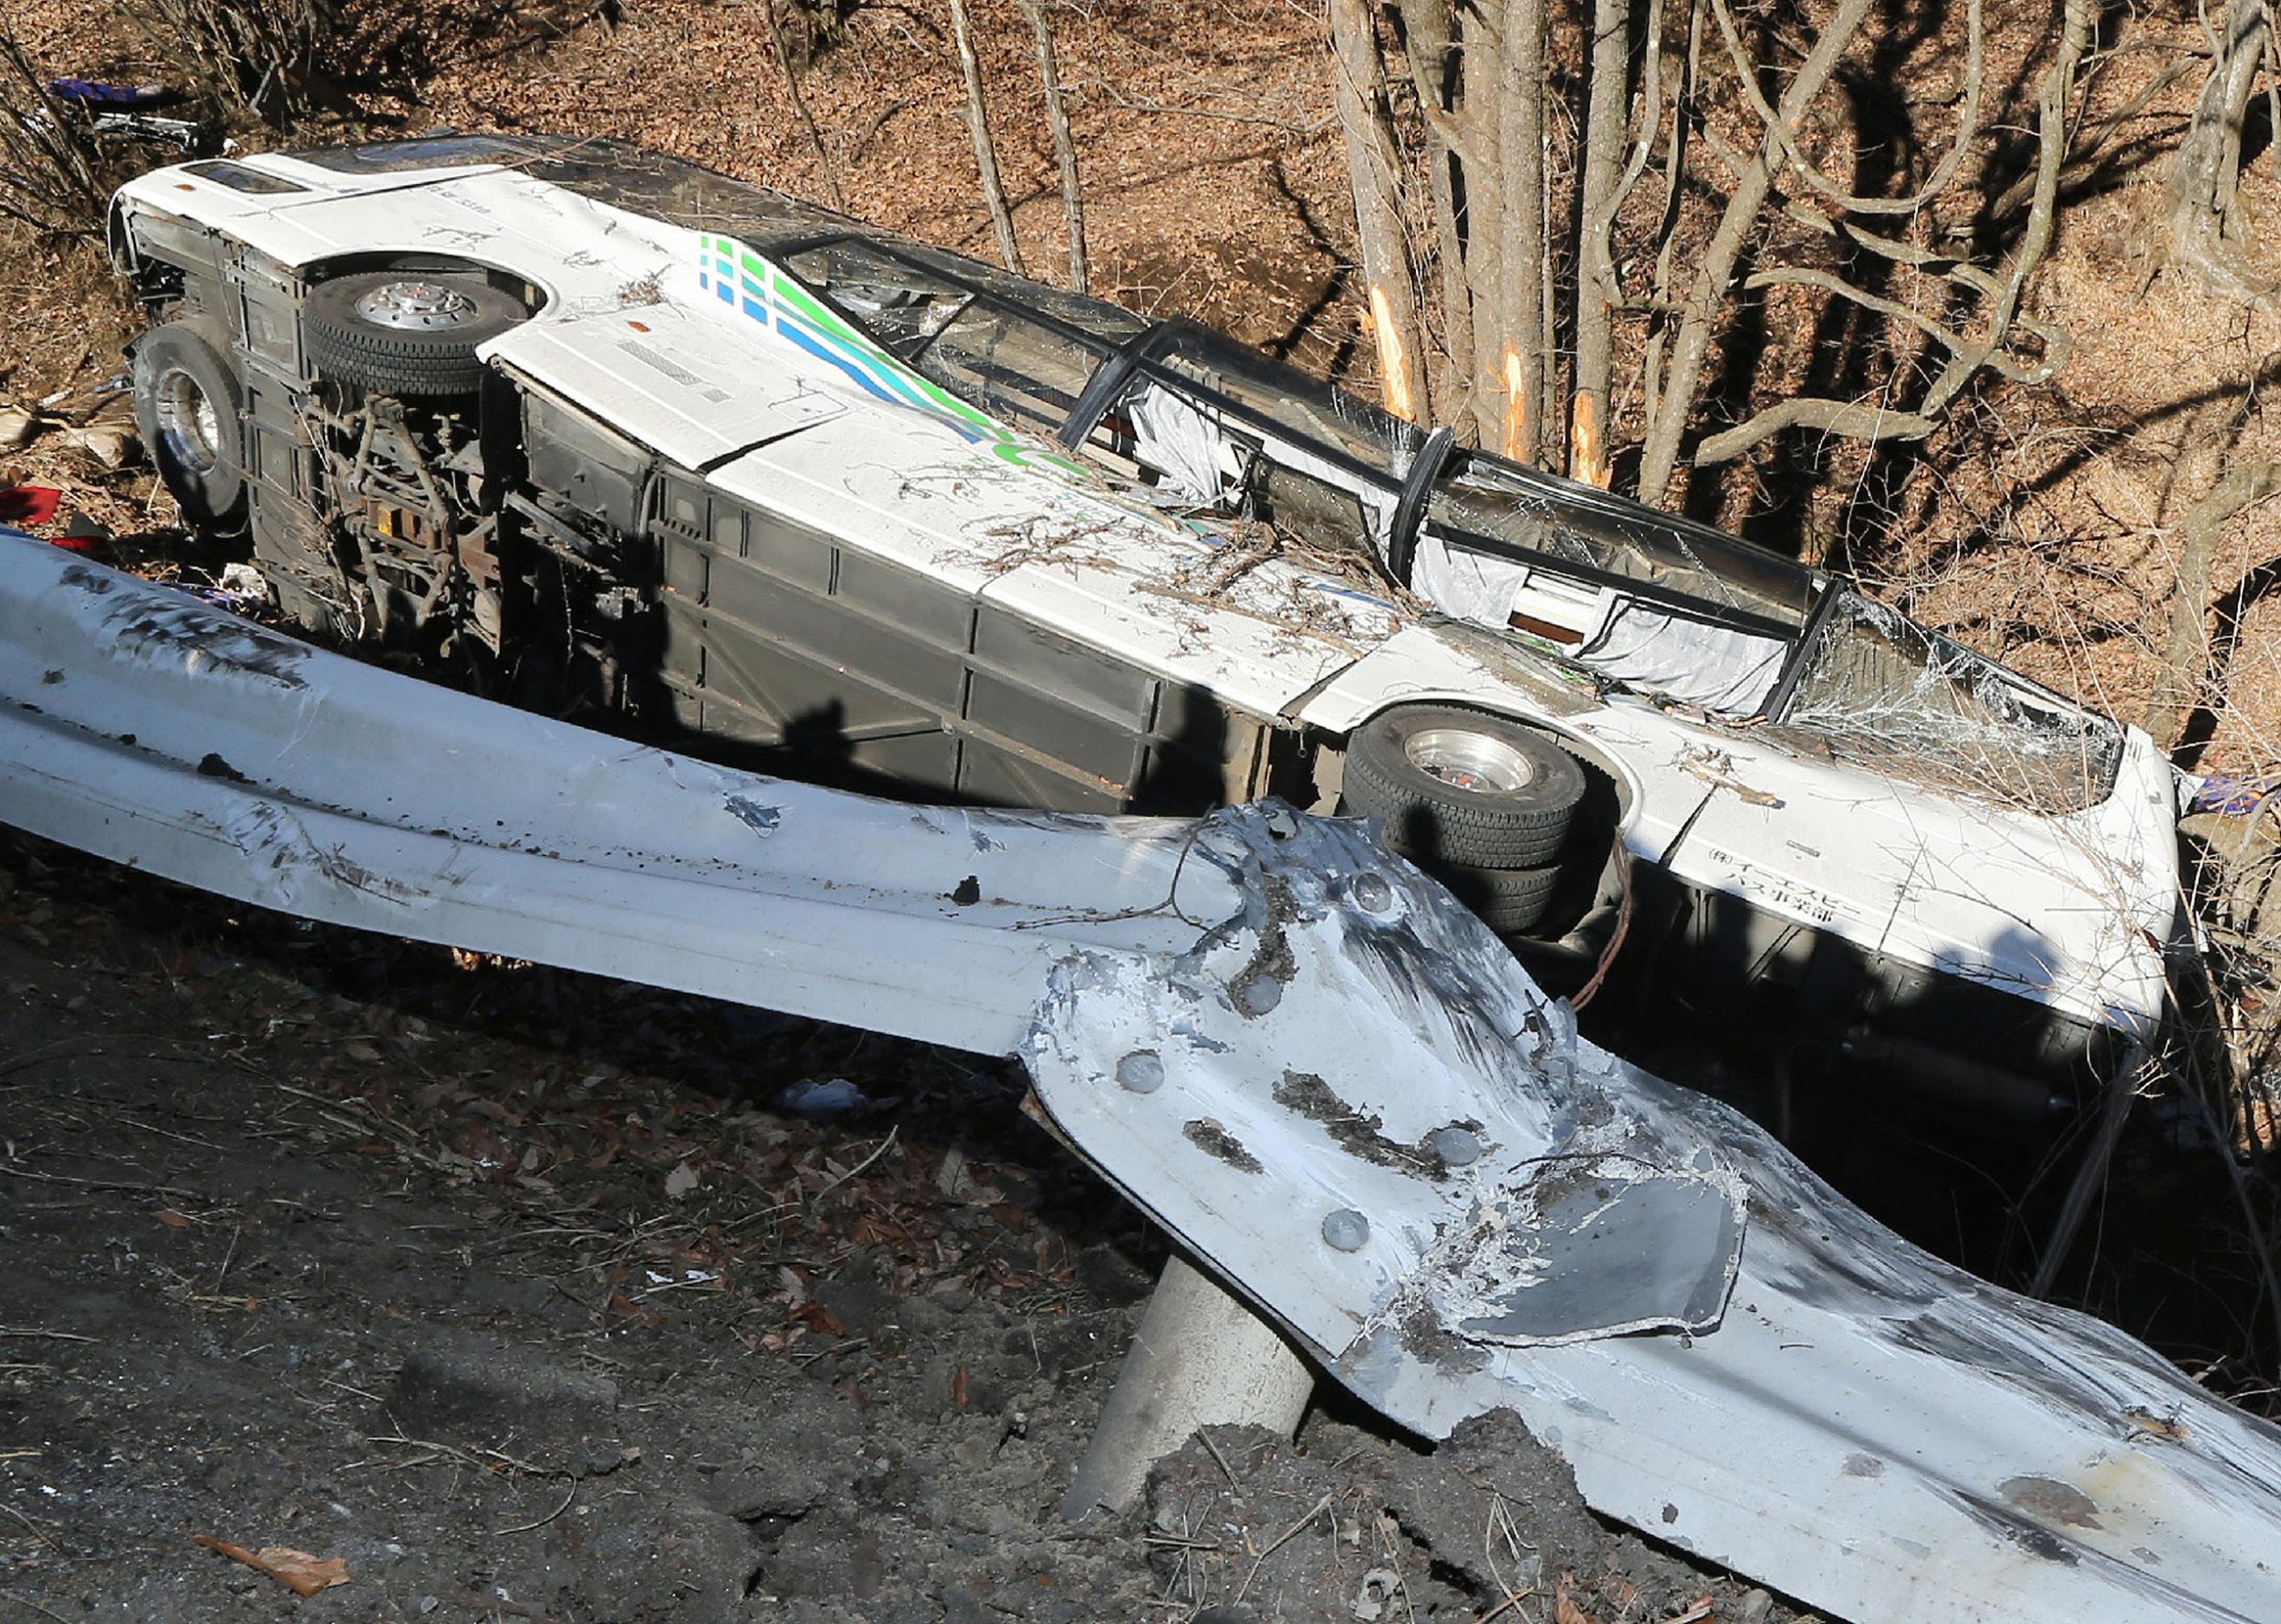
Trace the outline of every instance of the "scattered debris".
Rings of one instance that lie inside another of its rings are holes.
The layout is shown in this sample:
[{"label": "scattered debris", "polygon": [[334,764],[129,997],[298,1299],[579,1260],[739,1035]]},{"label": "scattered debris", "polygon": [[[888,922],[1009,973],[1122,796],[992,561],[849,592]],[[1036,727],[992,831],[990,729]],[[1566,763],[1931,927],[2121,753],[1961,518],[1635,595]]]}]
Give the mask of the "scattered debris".
[{"label": "scattered debris", "polygon": [[775,1098],[777,1108],[796,1116],[813,1119],[840,1115],[864,1108],[869,1102],[859,1088],[842,1077],[819,1079],[804,1079],[784,1088]]}]

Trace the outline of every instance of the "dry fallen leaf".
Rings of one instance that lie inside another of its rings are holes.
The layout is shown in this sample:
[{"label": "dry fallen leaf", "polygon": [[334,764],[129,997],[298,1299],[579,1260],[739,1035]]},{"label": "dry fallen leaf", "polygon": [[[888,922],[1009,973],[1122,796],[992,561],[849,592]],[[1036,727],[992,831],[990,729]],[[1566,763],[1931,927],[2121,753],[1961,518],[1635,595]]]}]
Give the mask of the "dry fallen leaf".
[{"label": "dry fallen leaf", "polygon": [[153,1214],[158,1221],[172,1227],[185,1228],[193,1226],[194,1220],[178,1210],[172,1208],[160,1209]]},{"label": "dry fallen leaf", "polygon": [[667,1176],[664,1182],[664,1192],[669,1198],[678,1200],[698,1187],[700,1182],[698,1174],[685,1160],[678,1164]]},{"label": "dry fallen leaf", "polygon": [[665,1323],[663,1317],[643,1306],[622,1292],[613,1292],[608,1300],[608,1308],[635,1318],[646,1325],[656,1327]]},{"label": "dry fallen leaf", "polygon": [[196,1544],[214,1550],[278,1580],[305,1598],[328,1588],[350,1582],[346,1561],[339,1557],[320,1557],[291,1547],[270,1546],[254,1551],[210,1536],[193,1536]]},{"label": "dry fallen leaf", "polygon": [[1596,1620],[1572,1599],[1568,1588],[1563,1585],[1555,1597],[1555,1624],[1598,1624]]}]

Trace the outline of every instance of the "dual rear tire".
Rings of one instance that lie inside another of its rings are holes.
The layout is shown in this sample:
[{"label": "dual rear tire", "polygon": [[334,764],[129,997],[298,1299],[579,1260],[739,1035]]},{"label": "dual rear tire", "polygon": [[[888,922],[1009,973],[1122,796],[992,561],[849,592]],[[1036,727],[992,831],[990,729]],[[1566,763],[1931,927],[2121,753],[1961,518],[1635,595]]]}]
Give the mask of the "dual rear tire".
[{"label": "dual rear tire", "polygon": [[1348,743],[1342,802],[1347,811],[1380,817],[1388,846],[1431,873],[1499,934],[1524,933],[1541,921],[1565,871],[1560,858],[1588,784],[1577,759],[1539,733],[1487,713],[1444,705],[1410,705],[1384,712],[1358,729]]}]

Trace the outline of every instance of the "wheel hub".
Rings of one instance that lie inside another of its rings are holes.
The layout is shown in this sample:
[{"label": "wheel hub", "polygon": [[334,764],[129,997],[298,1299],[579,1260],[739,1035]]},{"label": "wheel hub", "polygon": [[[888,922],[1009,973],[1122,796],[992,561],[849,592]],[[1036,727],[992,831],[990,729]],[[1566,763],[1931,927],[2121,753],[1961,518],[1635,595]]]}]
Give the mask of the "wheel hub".
[{"label": "wheel hub", "polygon": [[219,415],[211,397],[188,370],[175,367],[161,377],[154,392],[155,414],[163,451],[176,465],[201,478],[214,470],[220,462],[221,435]]},{"label": "wheel hub", "polygon": [[1405,754],[1411,764],[1437,780],[1462,790],[1487,794],[1510,794],[1524,788],[1536,777],[1536,766],[1519,751],[1500,740],[1464,729],[1433,728],[1412,734],[1404,744]]},{"label": "wheel hub", "polygon": [[475,303],[450,285],[423,279],[384,283],[363,295],[354,305],[359,316],[376,325],[398,329],[441,330],[467,325],[477,316]]}]

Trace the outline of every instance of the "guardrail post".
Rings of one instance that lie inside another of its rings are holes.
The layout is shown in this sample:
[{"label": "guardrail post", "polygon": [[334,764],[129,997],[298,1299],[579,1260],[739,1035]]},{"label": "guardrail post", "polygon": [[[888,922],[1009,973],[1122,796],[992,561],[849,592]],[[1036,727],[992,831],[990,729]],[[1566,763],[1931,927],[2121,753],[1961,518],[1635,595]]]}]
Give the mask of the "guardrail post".
[{"label": "guardrail post", "polygon": [[1060,1507],[1062,1516],[1078,1520],[1100,1506],[1121,1511],[1138,1501],[1153,1463],[1178,1450],[1201,1425],[1256,1424],[1286,1438],[1295,1433],[1314,1387],[1314,1371],[1280,1335],[1244,1303],[1177,1254],[1168,1259],[1091,1442]]}]

